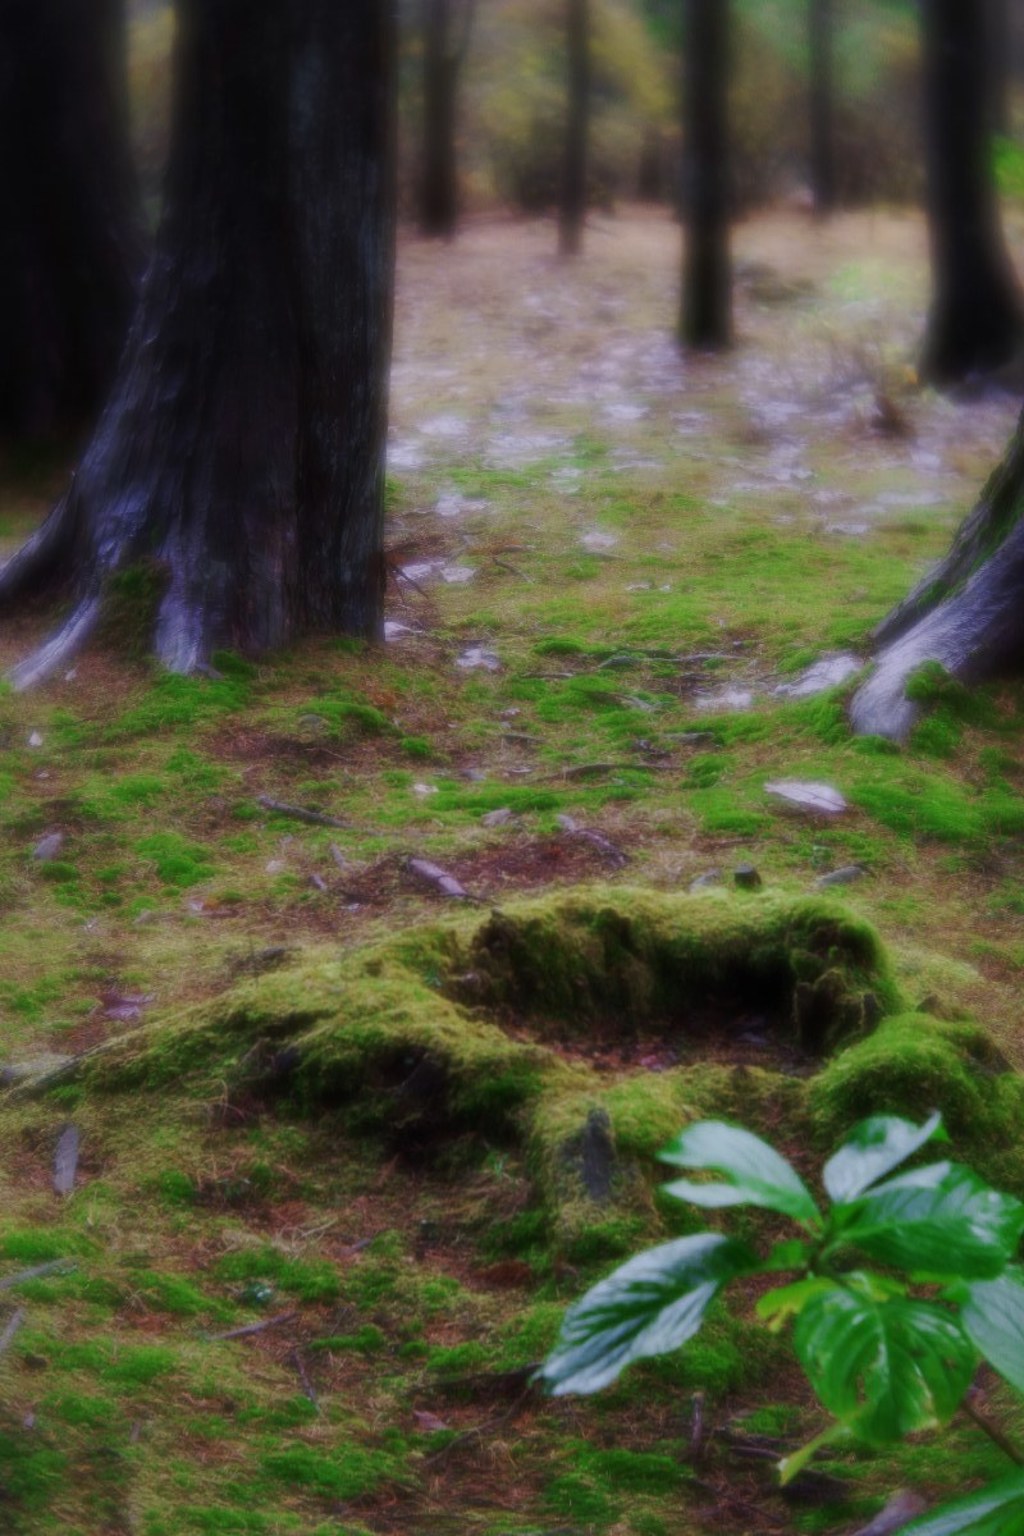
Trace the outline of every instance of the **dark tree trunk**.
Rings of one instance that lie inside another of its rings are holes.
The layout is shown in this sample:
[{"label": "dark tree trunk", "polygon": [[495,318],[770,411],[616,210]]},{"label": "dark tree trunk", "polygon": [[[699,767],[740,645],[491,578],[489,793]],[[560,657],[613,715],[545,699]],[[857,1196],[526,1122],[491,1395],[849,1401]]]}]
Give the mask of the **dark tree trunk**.
[{"label": "dark tree trunk", "polygon": [[1010,12],[1010,0],[986,0],[986,13],[988,28],[989,101],[990,105],[989,117],[992,133],[1007,137],[1011,132],[1011,86],[1014,68],[1013,61],[1014,43]]},{"label": "dark tree trunk", "polygon": [[726,348],[732,340],[731,295],[731,267],[729,249],[728,86],[729,78],[729,0],[685,0],[684,163],[683,205],[686,236],[679,335],[683,345],[700,349]]},{"label": "dark tree trunk", "polygon": [[906,684],[912,673],[926,661],[935,661],[959,681],[979,682],[1024,664],[1024,415],[1002,461],[988,481],[974,509],[961,526],[945,559],[884,620],[873,636],[880,647],[874,671],[852,700],[851,719],[856,732],[904,739],[917,719],[918,707],[906,697]]},{"label": "dark tree trunk", "polygon": [[136,295],[142,252],[137,188],[129,149],[123,0],[5,0],[0,7],[0,367],[0,435],[35,436],[78,428],[95,417],[115,372]]},{"label": "dark tree trunk", "polygon": [[810,136],[810,160],[811,188],[814,210],[819,217],[826,217],[834,210],[836,202],[836,184],[834,142],[834,89],[832,0],[809,0]]},{"label": "dark tree trunk", "polygon": [[219,646],[260,653],[303,631],[342,631],[372,636],[380,629],[384,576],[381,548],[382,493],[393,266],[392,15],[382,0],[179,0],[176,113],[163,223],[116,384],[72,487],[44,527],[0,573],[0,600],[49,581],[70,579],[78,601],[64,630],[13,675],[23,687],[52,671],[87,636],[102,611],[106,583],[120,567],[146,561],[163,579],[154,637],[157,657],[172,670],[190,670]]},{"label": "dark tree trunk", "polygon": [[426,237],[450,239],[455,235],[459,213],[459,199],[456,143],[459,76],[469,45],[476,0],[423,0],[423,143],[420,191],[420,230]]},{"label": "dark tree trunk", "polygon": [[587,207],[587,158],[590,92],[589,0],[566,0],[566,33],[568,76],[566,132],[559,218],[559,249],[562,256],[573,256],[580,252]]},{"label": "dark tree trunk", "polygon": [[956,0],[921,0],[929,222],[934,296],[926,330],[921,363],[922,377],[942,386],[976,373],[990,373],[1008,363],[1019,351],[1024,333],[1024,304],[1002,236],[990,154],[989,70],[984,5]]}]

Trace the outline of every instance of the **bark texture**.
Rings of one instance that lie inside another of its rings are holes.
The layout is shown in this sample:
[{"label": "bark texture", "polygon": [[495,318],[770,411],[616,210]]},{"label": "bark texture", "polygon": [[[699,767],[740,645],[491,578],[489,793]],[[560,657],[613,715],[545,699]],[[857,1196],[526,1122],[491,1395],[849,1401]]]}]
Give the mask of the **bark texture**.
[{"label": "bark texture", "polygon": [[906,698],[906,684],[912,673],[926,661],[936,661],[961,682],[979,682],[1024,664],[1024,420],[1023,416],[1004,458],[987,483],[974,509],[962,524],[945,559],[883,620],[874,637],[880,648],[873,673],[855,696],[851,706],[851,721],[856,732],[903,739],[918,718],[918,706]]},{"label": "bark texture", "polygon": [[684,346],[709,350],[726,348],[732,340],[731,265],[729,247],[728,83],[729,79],[729,0],[685,0],[684,163],[683,207],[686,235],[679,335]]},{"label": "bark texture", "polygon": [[382,503],[394,245],[392,15],[379,0],[179,0],[176,110],[164,218],[115,387],[69,491],[38,533],[0,573],[0,602],[49,582],[70,583],[77,600],[65,629],[13,674],[22,687],[52,672],[88,635],[102,611],[105,590],[114,572],[142,561],[159,571],[163,584],[153,640],[157,657],[172,670],[192,670],[220,647],[258,654],[308,630],[378,634],[383,600]]},{"label": "bark texture", "polygon": [[1024,302],[1003,239],[990,154],[991,76],[985,4],[951,0],[921,0],[929,228],[934,296],[927,324],[921,362],[922,377],[939,385],[955,383],[970,375],[990,373],[1006,365],[1019,353],[1024,337]]},{"label": "bark texture", "polygon": [[810,82],[810,162],[811,188],[814,210],[819,217],[827,217],[835,208],[836,196],[834,109],[833,0],[809,0],[808,23]]},{"label": "bark texture", "polygon": [[116,368],[135,299],[143,248],[136,182],[129,149],[123,0],[5,0],[0,9],[0,289],[0,435],[35,436],[75,429],[95,418]]},{"label": "bark texture", "polygon": [[421,232],[428,237],[450,239],[456,234],[459,214],[457,147],[458,83],[469,45],[477,0],[423,0],[423,133],[422,166],[419,194],[419,219]]},{"label": "bark texture", "polygon": [[568,78],[566,132],[559,218],[559,250],[564,257],[580,253],[587,208],[587,160],[590,96],[590,49],[588,0],[566,0],[566,33]]}]

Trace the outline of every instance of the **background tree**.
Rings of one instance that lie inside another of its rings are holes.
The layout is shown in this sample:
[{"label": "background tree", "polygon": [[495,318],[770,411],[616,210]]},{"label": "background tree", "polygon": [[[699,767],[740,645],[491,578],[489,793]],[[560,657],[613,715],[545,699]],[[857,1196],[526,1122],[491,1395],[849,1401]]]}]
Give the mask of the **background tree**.
[{"label": "background tree", "polygon": [[834,112],[833,8],[832,0],[809,0],[808,15],[810,124],[810,165],[811,187],[815,214],[824,218],[834,210],[836,199]]},{"label": "background tree", "polygon": [[991,116],[989,55],[985,5],[952,0],[921,0],[928,213],[934,293],[921,356],[921,376],[939,385],[998,369],[1016,355],[1024,338],[1024,304],[1002,236],[991,156],[990,131]]},{"label": "background tree", "polygon": [[590,88],[589,0],[566,0],[567,106],[564,160],[559,219],[559,245],[562,256],[574,256],[580,251],[587,206],[587,150]]},{"label": "background tree", "polygon": [[0,244],[0,435],[38,435],[79,427],[93,418],[113,377],[135,298],[143,251],[136,186],[129,145],[123,0],[5,0],[0,16]]},{"label": "background tree", "polygon": [[854,697],[850,715],[856,732],[902,739],[908,734],[919,712],[919,704],[906,694],[908,682],[923,663],[934,662],[961,682],[979,682],[1024,664],[1024,415],[1004,458],[985,486],[975,508],[961,526],[945,559],[883,621],[873,636],[879,648],[873,673]]},{"label": "background tree", "polygon": [[729,247],[728,89],[729,79],[729,0],[685,0],[684,73],[684,165],[683,204],[686,235],[679,334],[684,346],[714,350],[728,346],[732,338],[731,295],[731,267]]},{"label": "background tree", "polygon": [[375,635],[380,628],[384,575],[381,547],[383,465],[393,277],[392,15],[378,0],[180,0],[175,119],[163,222],[117,382],[70,490],[44,525],[0,573],[0,600],[59,583],[70,584],[76,602],[58,635],[18,669],[13,680],[22,687],[57,667],[92,631],[115,573],[143,562],[156,586],[155,649],[160,660],[175,671],[195,668],[218,646],[260,652],[302,631],[326,630]]},{"label": "background tree", "polygon": [[423,0],[423,117],[422,168],[419,193],[420,230],[429,237],[453,238],[457,226],[459,206],[456,142],[459,79],[468,50],[477,0]]}]

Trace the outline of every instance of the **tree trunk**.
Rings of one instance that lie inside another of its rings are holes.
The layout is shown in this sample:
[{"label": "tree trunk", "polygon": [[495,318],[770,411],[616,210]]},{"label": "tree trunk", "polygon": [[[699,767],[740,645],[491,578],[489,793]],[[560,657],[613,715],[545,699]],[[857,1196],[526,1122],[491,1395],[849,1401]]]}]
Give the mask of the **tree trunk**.
[{"label": "tree trunk", "polygon": [[138,194],[129,145],[123,0],[5,0],[0,9],[0,289],[0,436],[37,436],[81,427],[95,417],[115,372],[136,295],[142,255]]},{"label": "tree trunk", "polygon": [[729,250],[728,84],[729,70],[729,0],[685,0],[686,34],[685,40],[684,137],[685,142],[683,204],[686,239],[679,334],[685,347],[713,350],[728,347],[732,338],[731,299],[731,268]]},{"label": "tree trunk", "polygon": [[587,207],[587,160],[590,84],[589,26],[588,0],[566,0],[566,31],[568,80],[566,133],[559,224],[559,249],[562,256],[574,256],[580,252]]},{"label": "tree trunk", "polygon": [[95,626],[112,573],[142,561],[160,573],[163,585],[155,625],[156,656],[170,669],[190,671],[220,647],[260,653],[302,632],[342,630],[373,637],[380,628],[384,579],[381,549],[382,495],[393,270],[393,50],[390,6],[369,0],[179,0],[176,110],[164,216],[117,382],[70,490],[43,527],[0,573],[0,601],[49,582],[70,580],[78,601],[64,630],[13,675],[23,687],[57,668]]},{"label": "tree trunk", "polygon": [[836,187],[834,141],[833,21],[831,0],[809,0],[810,135],[811,141],[810,165],[812,198],[815,214],[823,219],[833,212],[836,204]]},{"label": "tree trunk", "polygon": [[1002,461],[985,486],[976,506],[961,526],[945,559],[885,618],[873,635],[880,647],[873,673],[854,697],[850,716],[856,732],[902,739],[908,734],[918,715],[918,707],[906,697],[906,684],[912,673],[926,661],[937,661],[949,674],[964,682],[980,682],[1024,663],[1024,415]]},{"label": "tree trunk", "polygon": [[939,386],[998,369],[1016,357],[1024,337],[1024,304],[1002,236],[990,154],[990,79],[984,6],[959,0],[922,0],[925,121],[928,182],[928,209],[934,293],[921,358],[921,376]]},{"label": "tree trunk", "polygon": [[990,104],[989,117],[992,133],[1004,137],[1009,136],[1012,130],[1011,89],[1014,69],[1013,62],[1014,42],[1010,13],[1009,0],[987,0],[986,11],[988,33],[987,50],[989,73],[988,99]]},{"label": "tree trunk", "polygon": [[456,146],[458,81],[468,47],[475,10],[475,0],[454,0],[423,0],[423,107],[423,149],[420,191],[420,230],[426,237],[452,239],[456,232],[459,213],[458,172]]}]

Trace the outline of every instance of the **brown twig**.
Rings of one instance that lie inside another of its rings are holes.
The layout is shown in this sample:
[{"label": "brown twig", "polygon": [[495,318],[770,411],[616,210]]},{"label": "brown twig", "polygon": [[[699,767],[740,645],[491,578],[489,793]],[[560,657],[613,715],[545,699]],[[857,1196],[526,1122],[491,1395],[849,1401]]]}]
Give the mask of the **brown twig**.
[{"label": "brown twig", "polygon": [[0,1335],[0,1355],[5,1354],[25,1319],[24,1309],[18,1308],[7,1321]]},{"label": "brown twig", "polygon": [[1024,1455],[1005,1434],[973,1401],[977,1394],[977,1388],[972,1388],[961,1404],[962,1410],[983,1433],[1016,1465],[1024,1467]]},{"label": "brown twig", "polygon": [[266,810],[292,819],[311,824],[345,829],[350,828],[352,824],[323,812],[278,801],[268,796],[260,795],[256,797],[257,803]]},{"label": "brown twig", "polygon": [[208,1342],[223,1341],[256,1335],[274,1327],[281,1326],[292,1321],[298,1317],[298,1311],[291,1311],[251,1324],[207,1336]]}]

